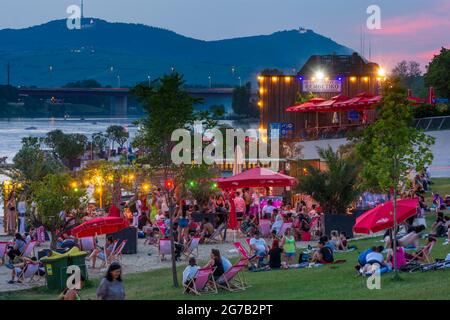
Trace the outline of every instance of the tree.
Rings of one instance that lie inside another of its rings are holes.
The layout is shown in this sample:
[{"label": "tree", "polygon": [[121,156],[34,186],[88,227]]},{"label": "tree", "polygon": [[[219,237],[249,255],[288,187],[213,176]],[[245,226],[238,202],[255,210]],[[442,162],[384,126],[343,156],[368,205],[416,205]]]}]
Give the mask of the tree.
[{"label": "tree", "polygon": [[13,165],[11,169],[6,170],[2,170],[2,173],[10,177],[14,180],[22,182],[25,186],[27,188],[30,183],[36,181],[40,181],[49,174],[54,174],[64,172],[64,166],[50,154],[43,151],[40,147],[39,139],[35,137],[27,137],[22,139],[22,147],[14,157],[13,160]]},{"label": "tree", "polygon": [[[173,163],[171,157],[171,151],[176,142],[171,142],[171,137],[174,130],[183,128],[190,129],[194,120],[198,119],[194,112],[194,104],[201,102],[201,99],[191,97],[187,92],[182,89],[184,82],[182,76],[175,72],[159,79],[150,86],[146,85],[139,85],[130,90],[140,101],[147,115],[141,122],[134,144],[141,149],[146,150],[146,155],[139,160],[147,164],[152,168],[160,172],[164,181],[160,181],[161,188],[166,191],[166,200],[169,206],[171,218],[173,214],[173,190],[165,189],[164,182],[179,176],[183,170],[183,166],[178,166]],[[170,226],[171,237],[172,265],[173,285],[178,288],[178,282],[176,270],[176,263],[174,251],[174,239],[172,230],[172,226]],[[177,189],[176,184],[173,189]]]},{"label": "tree", "polygon": [[[413,118],[405,90],[396,79],[385,82],[383,89],[383,97],[377,109],[377,120],[365,129],[360,137],[356,138],[356,149],[363,165],[360,174],[364,188],[388,193],[393,190],[394,212],[394,218],[393,239],[395,239],[397,226],[396,212],[396,200],[400,183],[408,184],[408,173],[411,168],[418,170],[423,169],[425,165],[431,163],[433,157],[430,147],[434,142],[434,138],[427,135],[413,126]],[[393,249],[396,253],[396,245],[395,240]],[[396,265],[396,255],[394,255],[394,265]],[[396,278],[399,276],[396,271]]]},{"label": "tree", "polygon": [[347,214],[347,209],[357,196],[359,192],[357,185],[358,177],[358,169],[355,163],[351,159],[344,157],[339,151],[335,151],[330,147],[326,148],[317,148],[319,156],[327,163],[327,170],[322,170],[312,166],[307,166],[307,174],[298,177],[299,182],[296,188],[297,191],[308,194],[319,202],[325,213],[330,214]]},{"label": "tree", "polygon": [[243,115],[255,117],[259,117],[259,111],[258,107],[254,105],[251,101],[251,83],[247,82],[244,86],[239,86],[234,89],[232,95],[232,108],[234,113],[239,115]]},{"label": "tree", "polygon": [[54,156],[61,160],[64,165],[71,169],[75,166],[73,162],[77,159],[85,152],[88,145],[88,139],[85,135],[74,133],[76,134],[65,134],[60,130],[57,129],[47,133],[46,137],[43,139],[44,143],[52,149]]},{"label": "tree", "polygon": [[211,111],[215,118],[219,118],[223,116],[226,113],[225,108],[223,105],[213,105],[210,107],[210,111]]},{"label": "tree", "polygon": [[450,49],[442,48],[439,54],[434,56],[434,57],[427,67],[427,71],[424,76],[426,86],[433,86],[440,97],[450,98]]},{"label": "tree", "polygon": [[91,141],[93,150],[96,150],[99,154],[104,152],[107,145],[108,139],[106,135],[101,132],[97,132],[99,133],[93,133],[92,135],[92,139]]},{"label": "tree", "polygon": [[41,181],[36,181],[31,184],[32,197],[36,204],[36,210],[34,217],[37,223],[44,226],[51,234],[51,243],[50,248],[54,251],[56,248],[56,242],[59,231],[64,229],[65,225],[65,221],[60,218],[60,212],[75,209],[77,209],[85,203],[85,190],[81,189],[75,189],[71,187],[71,177],[67,174],[49,174]]},{"label": "tree", "polygon": [[427,92],[424,86],[424,80],[422,75],[422,71],[420,69],[420,64],[415,61],[407,61],[403,60],[396,65],[393,69],[391,73],[392,77],[398,77],[402,85],[412,90],[417,95],[421,96],[425,96]]},{"label": "tree", "polygon": [[113,142],[113,147],[114,149],[114,144],[115,142],[119,144],[120,148],[122,149],[129,137],[129,133],[125,128],[125,127],[118,125],[112,125],[108,127],[106,131],[106,135],[109,140]]}]

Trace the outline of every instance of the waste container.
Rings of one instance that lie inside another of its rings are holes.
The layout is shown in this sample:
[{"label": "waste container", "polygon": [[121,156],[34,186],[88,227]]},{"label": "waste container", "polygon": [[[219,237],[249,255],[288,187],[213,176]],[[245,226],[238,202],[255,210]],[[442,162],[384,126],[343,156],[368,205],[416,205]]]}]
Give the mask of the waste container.
[{"label": "waste container", "polygon": [[68,263],[69,267],[71,265],[75,265],[79,267],[81,271],[81,274],[85,280],[88,280],[88,274],[85,259],[88,254],[88,253],[84,251],[80,251],[69,255]]},{"label": "waste container", "polygon": [[67,276],[68,256],[55,254],[49,257],[44,257],[40,260],[45,266],[46,276],[47,288],[51,290],[57,290],[62,291],[66,286]]}]

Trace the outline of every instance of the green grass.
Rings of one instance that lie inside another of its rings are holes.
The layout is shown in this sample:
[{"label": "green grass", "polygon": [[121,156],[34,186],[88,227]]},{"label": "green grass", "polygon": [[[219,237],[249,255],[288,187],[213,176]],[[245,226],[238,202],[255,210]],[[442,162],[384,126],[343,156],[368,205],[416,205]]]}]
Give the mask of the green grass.
[{"label": "green grass", "polygon": [[[401,281],[393,281],[393,273],[382,275],[381,290],[369,290],[366,286],[366,278],[358,277],[353,267],[356,263],[358,252],[371,246],[380,244],[377,238],[373,238],[350,242],[357,246],[358,250],[354,252],[337,254],[335,259],[344,259],[348,262],[342,264],[325,266],[308,269],[285,270],[262,272],[245,272],[246,279],[251,286],[246,291],[230,293],[221,291],[218,295],[204,295],[199,298],[194,296],[182,294],[182,288],[173,288],[170,268],[135,274],[128,274],[124,276],[124,283],[128,299],[157,299],[161,300],[176,299],[188,300],[197,299],[234,299],[238,300],[253,299],[278,299],[282,300],[297,299],[344,299],[348,300],[369,299],[450,299],[450,288],[448,281],[450,274],[450,269],[434,271],[410,273],[401,273]],[[37,288],[0,294],[0,300],[13,299],[30,299],[34,300],[49,299],[56,299],[58,293],[52,293],[41,287]],[[433,258],[444,258],[450,251],[450,246],[443,246],[440,238],[432,253]],[[450,193],[450,179],[435,179],[433,190],[441,190],[442,194]],[[95,291],[99,280],[95,280],[81,292],[82,299],[95,299]],[[426,220],[430,227],[434,217],[430,215]],[[179,278],[184,267],[179,267],[178,272]]]}]

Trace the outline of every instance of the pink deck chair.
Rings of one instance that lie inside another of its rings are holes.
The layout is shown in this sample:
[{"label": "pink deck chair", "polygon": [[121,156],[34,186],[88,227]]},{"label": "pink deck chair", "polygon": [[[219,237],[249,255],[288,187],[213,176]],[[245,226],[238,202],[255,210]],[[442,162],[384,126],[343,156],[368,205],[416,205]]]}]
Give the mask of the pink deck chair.
[{"label": "pink deck chair", "polygon": [[226,272],[216,280],[217,286],[226,290],[231,291],[245,290],[248,286],[245,280],[244,276],[242,272],[247,265],[247,260],[241,260],[233,266]]},{"label": "pink deck chair", "polygon": [[292,223],[288,222],[290,223],[283,223],[283,224],[280,229],[278,233],[277,234],[278,237],[280,237],[284,236],[285,232],[288,228],[292,228]]},{"label": "pink deck chair", "polygon": [[18,280],[25,282],[26,279],[30,279],[28,281],[29,283],[34,282],[35,277],[38,277],[37,281],[38,281],[42,278],[41,277],[38,271],[39,271],[39,263],[32,263],[30,262],[25,266],[23,271],[19,274],[18,275]]},{"label": "pink deck chair", "polygon": [[4,260],[6,255],[7,248],[9,244],[9,242],[0,242],[0,260],[1,264],[4,264]]},{"label": "pink deck chair", "polygon": [[125,246],[128,240],[124,239],[120,244],[120,245],[117,246],[116,250],[112,253],[111,257],[111,261],[117,261],[122,262],[122,253]]},{"label": "pink deck chair", "polygon": [[186,257],[188,260],[191,255],[197,257],[198,255],[198,249],[201,237],[193,237],[189,245],[184,251],[183,253]]},{"label": "pink deck chair", "polygon": [[96,246],[95,237],[84,237],[79,239],[80,246],[82,251],[91,252],[96,248]]},{"label": "pink deck chair", "polygon": [[165,255],[171,255],[171,246],[170,239],[166,238],[161,238],[159,241],[159,252],[160,262],[165,259]]},{"label": "pink deck chair", "polygon": [[21,255],[21,257],[26,257],[31,258],[35,255],[34,250],[37,243],[37,241],[32,241],[28,243],[27,243],[23,252]]},{"label": "pink deck chair", "polygon": [[99,259],[103,261],[103,262],[100,268],[108,266],[112,261],[111,262],[111,257],[112,259],[114,253],[116,250],[118,244],[118,240],[116,240],[113,242],[113,246],[111,251],[108,256],[106,251],[107,247],[105,244],[103,251],[104,255],[104,258],[103,258],[99,255],[96,257]]},{"label": "pink deck chair", "polygon": [[40,243],[44,243],[46,241],[45,238],[45,228],[42,226],[41,226],[37,228],[36,233],[37,237],[37,241]]},{"label": "pink deck chair", "polygon": [[261,219],[259,223],[259,227],[261,234],[262,237],[266,237],[270,236],[270,232],[271,224],[270,220],[266,219]]},{"label": "pink deck chair", "polygon": [[250,255],[249,253],[240,242],[234,242],[233,244],[235,248],[236,248],[243,259],[247,259],[247,261],[250,257]]},{"label": "pink deck chair", "polygon": [[192,279],[187,283],[183,285],[184,289],[183,293],[194,293],[200,295],[203,293],[218,293],[217,285],[213,277],[214,268],[208,267],[210,268],[203,268],[198,270],[194,279]]}]

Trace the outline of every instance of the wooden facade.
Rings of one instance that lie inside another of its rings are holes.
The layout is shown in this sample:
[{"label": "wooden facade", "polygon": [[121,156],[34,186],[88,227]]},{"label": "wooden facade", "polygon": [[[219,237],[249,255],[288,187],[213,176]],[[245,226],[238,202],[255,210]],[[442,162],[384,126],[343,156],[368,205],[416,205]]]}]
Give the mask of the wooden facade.
[{"label": "wooden facade", "polygon": [[[294,112],[285,112],[286,108],[295,105],[299,95],[309,94],[303,90],[305,81],[311,83],[315,81],[326,81],[339,84],[341,90],[332,92],[312,92],[315,96],[327,99],[340,94],[351,98],[362,92],[370,93],[375,95],[379,93],[382,78],[378,75],[379,67],[376,63],[367,62],[355,53],[353,55],[339,56],[341,55],[312,56],[303,67],[297,75],[262,75],[258,77],[259,88],[258,92],[259,98],[258,105],[260,109],[260,128],[269,130],[272,123],[291,123],[295,126],[286,137],[301,139],[304,133],[311,130],[347,128],[353,126],[360,126],[363,120],[361,116],[356,120],[349,120],[348,112],[325,113],[310,112],[306,113]],[[365,117],[367,123],[374,120],[374,111],[366,111]],[[316,70],[321,70],[325,76],[322,80],[315,79]]]}]

